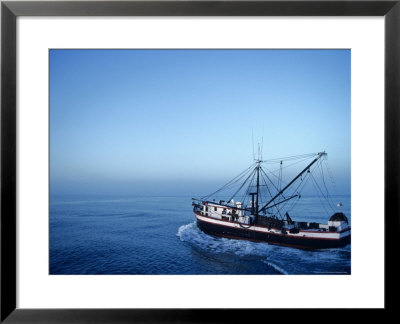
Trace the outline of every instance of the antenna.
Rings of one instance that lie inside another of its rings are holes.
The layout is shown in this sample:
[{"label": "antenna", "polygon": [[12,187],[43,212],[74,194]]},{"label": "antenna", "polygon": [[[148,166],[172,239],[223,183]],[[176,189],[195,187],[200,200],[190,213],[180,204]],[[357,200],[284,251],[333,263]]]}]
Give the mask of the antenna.
[{"label": "antenna", "polygon": [[253,156],[253,160],[255,160],[254,145],[254,140],[253,129],[252,131],[252,142]]},{"label": "antenna", "polygon": [[261,158],[260,158],[262,161],[263,147],[263,137],[262,135],[261,148]]}]

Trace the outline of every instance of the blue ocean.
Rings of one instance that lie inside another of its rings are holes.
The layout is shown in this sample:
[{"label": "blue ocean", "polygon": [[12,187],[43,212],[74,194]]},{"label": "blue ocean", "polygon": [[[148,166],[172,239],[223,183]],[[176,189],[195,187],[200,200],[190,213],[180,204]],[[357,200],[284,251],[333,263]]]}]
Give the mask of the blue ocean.
[{"label": "blue ocean", "polygon": [[[351,273],[351,245],[342,248],[312,251],[240,240],[212,237],[200,231],[197,227],[192,209],[190,197],[148,197],[52,195],[50,199],[50,255],[49,274],[119,274],[178,275],[193,274],[204,275],[257,274],[264,275],[301,274],[322,275]],[[293,220],[326,223],[330,215],[318,197],[302,197],[290,214]],[[338,210],[344,212],[351,222],[350,196],[337,196],[332,200],[343,204]]]}]

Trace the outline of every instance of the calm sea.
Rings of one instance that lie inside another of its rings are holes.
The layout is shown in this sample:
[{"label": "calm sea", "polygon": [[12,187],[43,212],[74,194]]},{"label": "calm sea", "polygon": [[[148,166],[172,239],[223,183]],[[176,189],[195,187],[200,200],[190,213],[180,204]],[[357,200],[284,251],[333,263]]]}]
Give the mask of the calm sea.
[{"label": "calm sea", "polygon": [[[351,274],[351,245],[342,248],[317,251],[309,251],[254,242],[213,237],[205,234],[197,228],[192,210],[190,197],[138,197],[116,196],[52,196],[50,206],[50,274],[178,274],[330,274]],[[290,215],[294,221],[312,221],[326,223],[331,213],[321,203],[319,197],[302,197]],[[334,203],[340,202],[344,205],[340,209],[350,220],[350,196],[340,196],[333,199]]]}]

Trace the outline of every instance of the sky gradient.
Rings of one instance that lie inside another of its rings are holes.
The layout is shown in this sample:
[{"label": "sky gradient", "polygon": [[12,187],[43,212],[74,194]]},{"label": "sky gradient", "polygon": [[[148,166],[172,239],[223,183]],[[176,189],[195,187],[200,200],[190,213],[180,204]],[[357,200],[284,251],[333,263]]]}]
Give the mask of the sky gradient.
[{"label": "sky gradient", "polygon": [[274,158],[323,151],[327,151],[329,165],[335,177],[338,194],[350,194],[351,50],[50,50],[50,189],[52,194],[184,195],[197,196],[211,192],[238,174],[253,162],[252,133],[255,143],[263,141],[263,158]]}]

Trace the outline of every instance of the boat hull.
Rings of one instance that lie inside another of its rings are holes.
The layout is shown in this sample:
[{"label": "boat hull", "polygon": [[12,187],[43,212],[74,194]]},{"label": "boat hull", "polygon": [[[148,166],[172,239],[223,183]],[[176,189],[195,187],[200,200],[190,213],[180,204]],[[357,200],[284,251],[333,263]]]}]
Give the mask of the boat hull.
[{"label": "boat hull", "polygon": [[320,237],[316,236],[312,237],[307,237],[299,235],[293,235],[281,233],[277,233],[276,231],[262,231],[255,229],[246,228],[246,226],[233,227],[231,224],[223,224],[226,222],[212,222],[207,220],[203,217],[199,217],[196,215],[198,227],[204,232],[214,236],[238,239],[242,239],[259,242],[266,242],[271,244],[275,244],[305,249],[321,249],[342,247],[350,244],[351,239],[350,232],[339,235],[336,239],[322,233],[319,235],[324,235],[328,237]]}]

